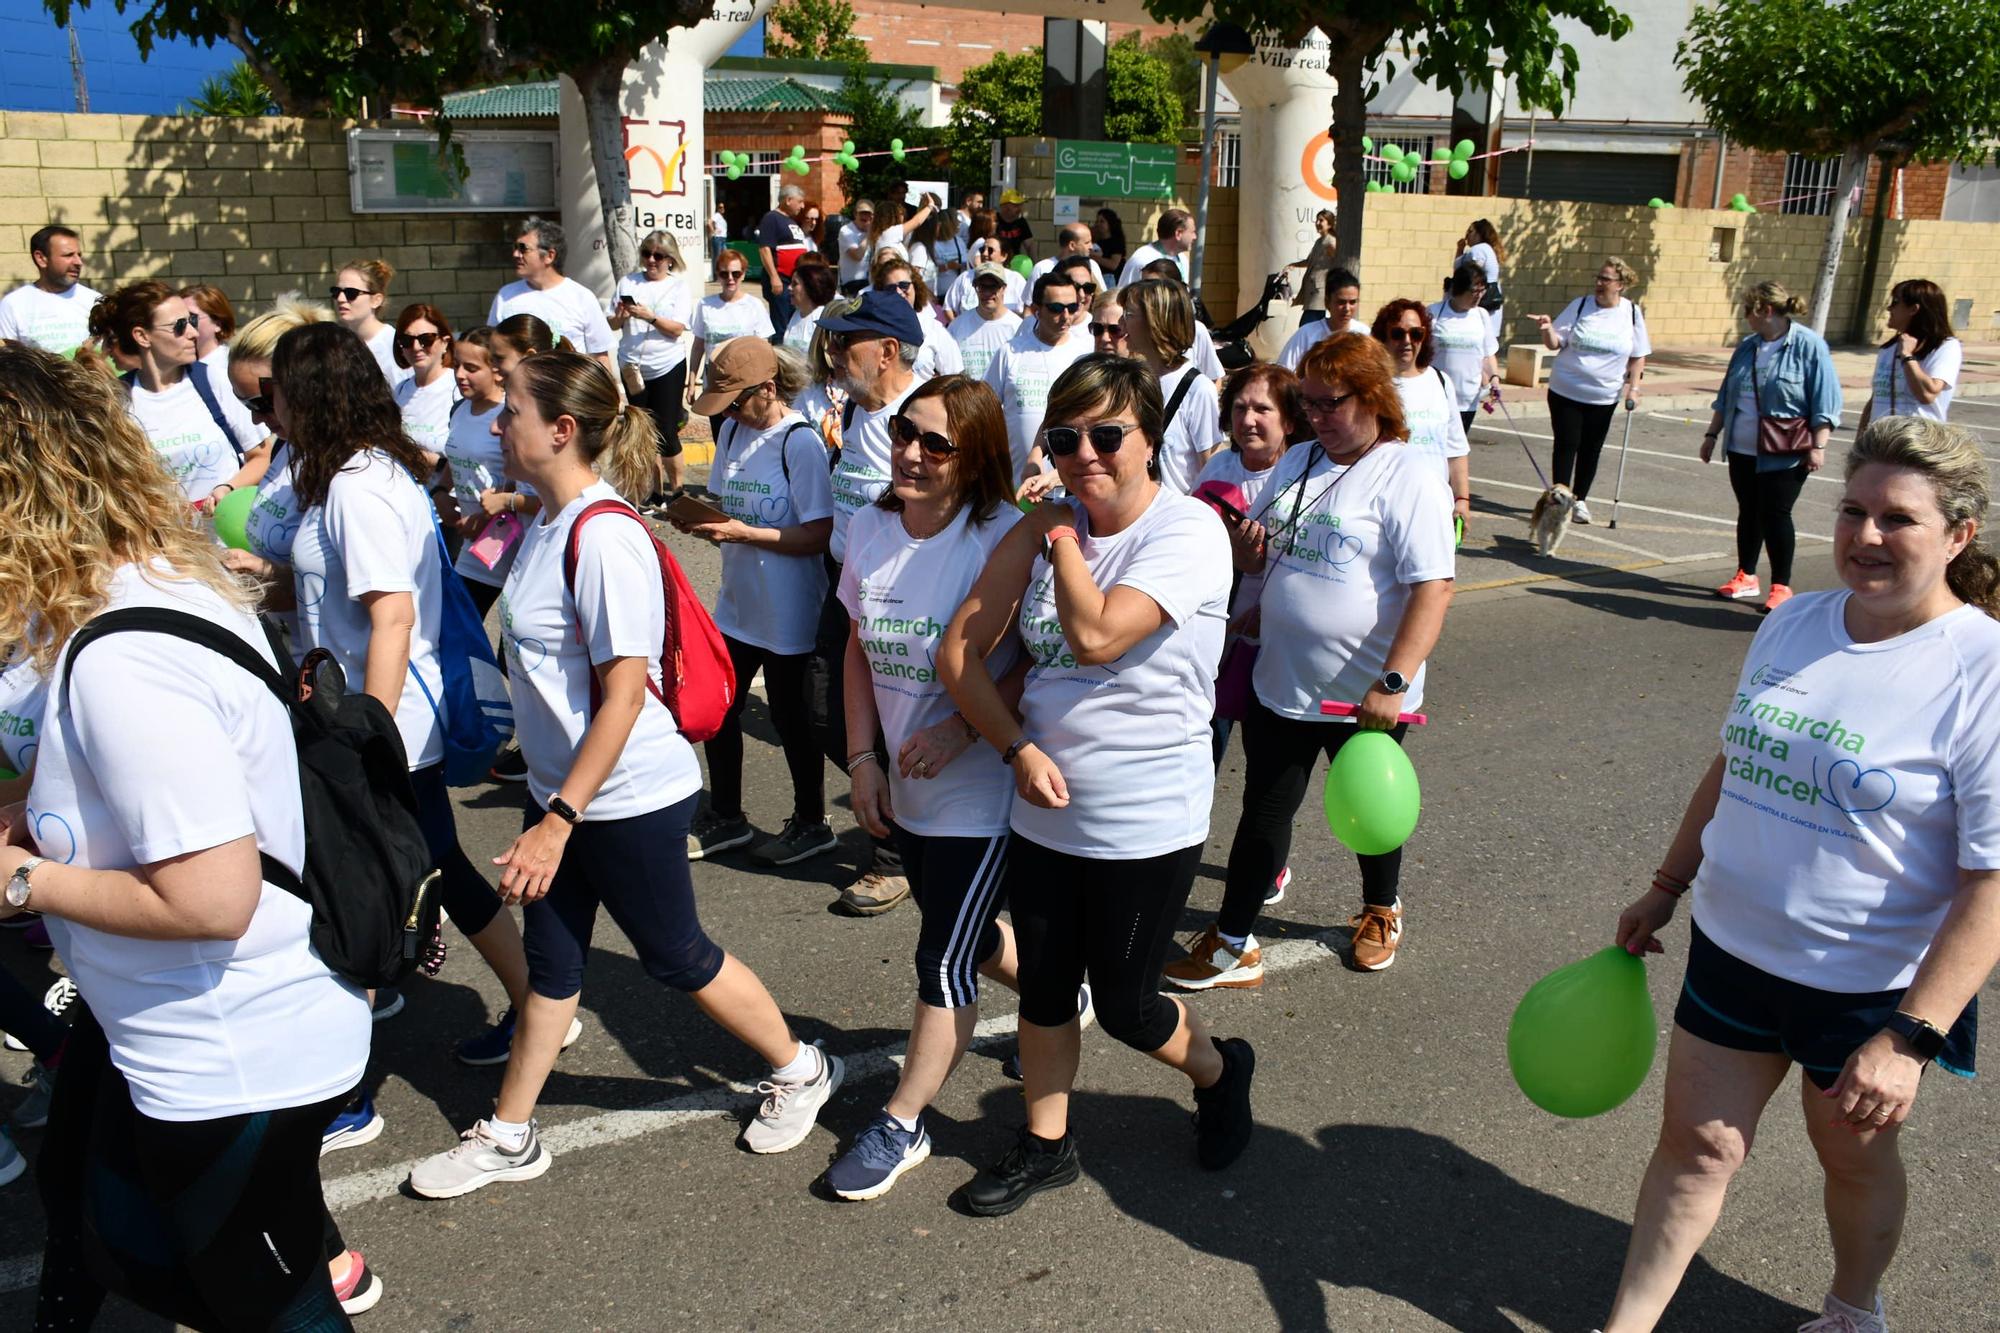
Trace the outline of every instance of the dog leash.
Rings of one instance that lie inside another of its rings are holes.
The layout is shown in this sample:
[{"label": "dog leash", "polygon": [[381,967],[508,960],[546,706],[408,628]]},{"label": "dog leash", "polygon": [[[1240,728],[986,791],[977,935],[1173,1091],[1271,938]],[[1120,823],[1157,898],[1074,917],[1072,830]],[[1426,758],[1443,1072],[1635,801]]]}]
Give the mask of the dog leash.
[{"label": "dog leash", "polygon": [[1495,400],[1498,404],[1510,427],[1527,456],[1541,483],[1544,493],[1551,488],[1551,484],[1514,420],[1503,398],[1496,396]]}]

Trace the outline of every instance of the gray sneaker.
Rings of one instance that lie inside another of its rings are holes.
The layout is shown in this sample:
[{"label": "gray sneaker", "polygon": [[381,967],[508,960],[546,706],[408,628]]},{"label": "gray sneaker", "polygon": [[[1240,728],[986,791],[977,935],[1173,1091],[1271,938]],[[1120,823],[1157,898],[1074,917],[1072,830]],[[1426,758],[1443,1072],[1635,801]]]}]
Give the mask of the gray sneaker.
[{"label": "gray sneaker", "polygon": [[687,839],[689,861],[697,861],[751,842],[756,832],[743,816],[725,817],[704,811],[694,822]]},{"label": "gray sneaker", "polygon": [[840,1057],[821,1050],[822,1068],[817,1077],[802,1082],[769,1080],[759,1083],[758,1090],[765,1098],[743,1135],[743,1143],[753,1152],[768,1154],[784,1152],[798,1145],[810,1134],[820,1110],[842,1083],[846,1067]]},{"label": "gray sneaker", "polygon": [[809,824],[794,817],[788,818],[780,833],[754,848],[749,854],[749,859],[762,866],[773,867],[787,866],[833,849],[838,845],[837,839],[824,819]]},{"label": "gray sneaker", "polygon": [[540,1144],[537,1129],[532,1121],[520,1150],[507,1151],[493,1136],[484,1118],[462,1134],[460,1145],[423,1161],[412,1170],[408,1181],[414,1192],[426,1198],[444,1199],[462,1196],[495,1181],[529,1180],[545,1174],[553,1160]]},{"label": "gray sneaker", "polygon": [[32,1085],[27,1095],[16,1107],[11,1118],[11,1124],[18,1129],[39,1129],[45,1127],[48,1121],[56,1074],[36,1060],[27,1080]]}]

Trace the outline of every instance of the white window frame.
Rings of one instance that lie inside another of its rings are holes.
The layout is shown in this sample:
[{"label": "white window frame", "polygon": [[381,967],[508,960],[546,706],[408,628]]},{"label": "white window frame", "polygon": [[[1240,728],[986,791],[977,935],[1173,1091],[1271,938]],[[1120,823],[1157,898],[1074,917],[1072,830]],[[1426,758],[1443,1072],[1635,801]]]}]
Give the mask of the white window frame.
[{"label": "white window frame", "polygon": [[1839,189],[1842,160],[1839,156],[1820,158],[1791,152],[1786,159],[1780,209],[1784,215],[1829,216],[1832,210],[1834,198]]}]

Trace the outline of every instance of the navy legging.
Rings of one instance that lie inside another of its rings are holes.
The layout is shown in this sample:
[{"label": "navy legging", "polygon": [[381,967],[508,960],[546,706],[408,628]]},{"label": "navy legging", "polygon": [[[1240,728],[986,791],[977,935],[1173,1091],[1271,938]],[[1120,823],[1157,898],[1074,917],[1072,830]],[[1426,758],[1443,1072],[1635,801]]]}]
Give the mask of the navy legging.
[{"label": "navy legging", "polygon": [[459,842],[442,762],[411,771],[410,777],[417,804],[417,816],[429,851],[441,875],[441,900],[444,911],[462,934],[471,937],[490,924],[502,905],[493,887],[472,863]]}]

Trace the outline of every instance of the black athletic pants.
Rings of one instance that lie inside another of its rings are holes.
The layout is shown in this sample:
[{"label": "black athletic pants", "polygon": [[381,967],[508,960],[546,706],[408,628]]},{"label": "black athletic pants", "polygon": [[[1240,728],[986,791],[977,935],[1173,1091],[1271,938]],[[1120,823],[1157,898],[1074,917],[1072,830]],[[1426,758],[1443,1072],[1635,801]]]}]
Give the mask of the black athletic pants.
[{"label": "black athletic pants", "polygon": [[1739,567],[1748,574],[1757,572],[1760,547],[1769,553],[1772,583],[1791,585],[1796,538],[1792,512],[1809,472],[1803,459],[1784,469],[1759,470],[1757,455],[1727,454],[1729,477],[1738,505],[1736,532]]},{"label": "black athletic pants", "polygon": [[[808,663],[808,696],[814,734],[826,759],[845,769],[848,756],[845,720],[844,673],[851,618],[837,596],[842,567],[829,556],[825,558],[829,584],[816,633],[816,643]],[[903,859],[895,825],[891,821],[887,837],[870,836],[875,870],[886,875],[903,875]],[[890,759],[878,727],[876,748],[886,773]]]},{"label": "black athletic pants", "polygon": [[805,821],[816,822],[824,818],[824,771],[808,705],[807,654],[782,656],[723,635],[737,679],[737,693],[718,733],[703,745],[708,768],[711,813],[729,817],[743,815],[743,744],[741,715],[747,701],[749,684],[761,665],[771,718],[783,750],[792,781],[792,814]]},{"label": "black athletic pants", "polygon": [[1570,484],[1579,501],[1588,497],[1618,403],[1596,404],[1580,403],[1550,390],[1548,397],[1552,435],[1554,439],[1551,477],[1556,484]]},{"label": "black athletic pants", "polygon": [[688,367],[684,358],[675,368],[656,378],[644,380],[642,391],[632,402],[650,413],[655,424],[658,455],[663,459],[677,456],[682,452],[679,431],[687,416],[685,397]]}]

